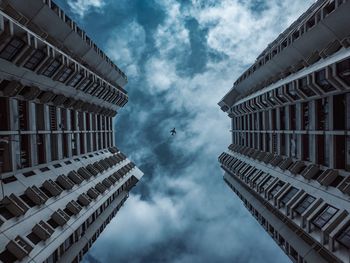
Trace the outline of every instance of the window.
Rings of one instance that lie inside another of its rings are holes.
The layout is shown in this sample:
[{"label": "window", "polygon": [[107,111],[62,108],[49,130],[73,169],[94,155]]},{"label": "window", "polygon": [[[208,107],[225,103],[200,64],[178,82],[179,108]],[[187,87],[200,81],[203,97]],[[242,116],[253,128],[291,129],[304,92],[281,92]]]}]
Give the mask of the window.
[{"label": "window", "polygon": [[13,38],[6,46],[1,52],[0,55],[1,58],[11,61],[20,51],[24,46],[24,41],[18,38]]},{"label": "window", "polygon": [[287,88],[287,92],[290,97],[294,100],[298,100],[299,98],[299,97],[294,86],[292,82],[290,84],[289,82],[286,86]]},{"label": "window", "polygon": [[350,59],[348,59],[341,62],[336,65],[337,70],[340,77],[347,85],[350,85]]},{"label": "window", "polygon": [[80,85],[79,84],[79,89],[85,91],[86,91],[85,88],[86,90],[91,82],[91,80],[89,79],[85,79],[85,81],[84,79]]},{"label": "window", "polygon": [[295,211],[297,213],[300,215],[307,210],[312,203],[316,200],[316,198],[310,195],[307,195],[296,208]]},{"label": "window", "polygon": [[57,69],[59,68],[60,64],[61,63],[57,60],[54,60],[44,71],[42,74],[48,77],[52,77],[52,76]]},{"label": "window", "polygon": [[268,180],[264,182],[262,186],[261,186],[259,190],[260,192],[260,193],[266,190],[275,178],[276,177],[270,176]]},{"label": "window", "polygon": [[284,185],[285,183],[281,181],[279,181],[272,189],[270,193],[269,194],[269,199],[273,198],[280,190]]},{"label": "window", "polygon": [[344,246],[348,248],[350,248],[350,226],[349,226],[343,231],[342,232],[337,238],[336,238],[338,242],[342,244]]},{"label": "window", "polygon": [[57,80],[60,82],[65,82],[68,78],[72,72],[74,70],[70,69],[72,68],[66,67],[61,71],[61,73]]},{"label": "window", "polygon": [[75,76],[69,81],[68,85],[74,87],[75,87],[82,78],[82,75],[80,74],[78,74]]},{"label": "window", "polygon": [[316,227],[321,228],[328,223],[333,216],[337,213],[338,209],[332,206],[328,205],[327,205],[325,209],[313,220],[313,223]]},{"label": "window", "polygon": [[326,69],[324,69],[317,72],[316,71],[315,80],[317,85],[325,92],[330,92],[335,90],[335,86],[334,88],[328,81],[326,77]]},{"label": "window", "polygon": [[266,174],[262,171],[261,170],[255,179],[254,182],[254,187],[257,185],[265,178]]},{"label": "window", "polygon": [[311,96],[317,95],[315,93],[308,85],[307,77],[305,77],[298,80],[300,90],[308,97],[313,97]]},{"label": "window", "polygon": [[281,203],[284,207],[298,191],[298,189],[294,187],[293,187],[282,197],[281,202]]},{"label": "window", "polygon": [[36,50],[29,59],[24,65],[24,67],[30,69],[30,70],[34,70],[42,60],[44,58],[45,54],[44,52],[40,50]]}]

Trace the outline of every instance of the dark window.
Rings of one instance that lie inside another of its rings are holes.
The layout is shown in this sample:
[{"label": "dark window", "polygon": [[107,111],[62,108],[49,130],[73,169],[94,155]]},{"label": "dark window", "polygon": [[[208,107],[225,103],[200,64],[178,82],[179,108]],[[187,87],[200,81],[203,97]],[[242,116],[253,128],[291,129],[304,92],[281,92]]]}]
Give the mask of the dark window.
[{"label": "dark window", "polygon": [[27,235],[27,237],[32,243],[36,245],[37,244],[42,240],[34,233],[32,231],[31,233]]},{"label": "dark window", "polygon": [[297,213],[300,215],[307,210],[310,205],[316,200],[316,198],[310,195],[307,195],[296,208],[295,211]]},{"label": "dark window", "polygon": [[314,91],[309,87],[307,81],[307,77],[305,77],[303,78],[298,80],[299,84],[299,87],[302,92],[308,97],[312,97],[312,96],[316,95]]},{"label": "dark window", "polygon": [[86,91],[86,90],[89,86],[91,84],[91,80],[90,79],[87,79],[83,80],[81,84],[80,84],[78,88],[81,90]]},{"label": "dark window", "polygon": [[350,58],[339,63],[338,62],[336,66],[338,74],[343,81],[348,85],[350,85]]},{"label": "dark window", "polygon": [[61,63],[57,60],[54,60],[45,70],[42,74],[48,77],[52,77],[52,76],[57,69],[59,68],[60,64]]},{"label": "dark window", "polygon": [[74,87],[75,87],[82,78],[83,76],[79,74],[78,74],[75,76],[69,81],[68,85]]},{"label": "dark window", "polygon": [[6,249],[1,253],[0,254],[0,261],[6,263],[12,263],[17,261],[17,257],[16,257],[7,249]]},{"label": "dark window", "polygon": [[279,181],[272,189],[270,193],[269,194],[269,199],[273,198],[280,190],[284,185],[285,183],[281,181]]},{"label": "dark window", "polygon": [[72,72],[73,70],[70,68],[65,67],[62,71],[60,75],[57,80],[61,82],[65,82],[68,78]]},{"label": "dark window", "polygon": [[323,91],[326,92],[334,91],[335,89],[335,87],[334,87],[330,84],[326,78],[326,71],[324,68],[323,70],[316,72],[316,84],[318,84]]},{"label": "dark window", "polygon": [[298,100],[299,98],[299,97],[293,84],[294,83],[288,83],[287,86],[287,92],[292,99],[294,100]]},{"label": "dark window", "polygon": [[346,106],[346,98],[345,94],[340,94],[342,95],[337,95],[333,96],[333,129],[336,130],[345,130],[346,124],[346,111],[347,107]]},{"label": "dark window", "polygon": [[283,206],[287,204],[298,191],[298,189],[294,187],[293,187],[282,197],[281,202],[281,203]]},{"label": "dark window", "polygon": [[336,238],[338,242],[339,242],[343,245],[348,248],[350,248],[350,226],[349,226],[343,231],[342,232],[337,238]]},{"label": "dark window", "polygon": [[6,46],[1,52],[0,55],[1,58],[11,61],[20,51],[24,46],[25,42],[22,40],[18,38],[13,38]]},{"label": "dark window", "polygon": [[24,67],[29,68],[27,69],[33,70],[37,67],[42,60],[44,58],[45,54],[44,52],[40,50],[36,50],[29,59],[24,65]]},{"label": "dark window", "polygon": [[275,177],[270,176],[268,180],[263,183],[263,186],[262,184],[259,190],[261,192],[265,191],[270,185],[275,178]]},{"label": "dark window", "polygon": [[329,205],[327,205],[327,206],[313,221],[313,223],[316,227],[321,228],[328,223],[333,216],[337,213],[338,209],[333,207]]}]

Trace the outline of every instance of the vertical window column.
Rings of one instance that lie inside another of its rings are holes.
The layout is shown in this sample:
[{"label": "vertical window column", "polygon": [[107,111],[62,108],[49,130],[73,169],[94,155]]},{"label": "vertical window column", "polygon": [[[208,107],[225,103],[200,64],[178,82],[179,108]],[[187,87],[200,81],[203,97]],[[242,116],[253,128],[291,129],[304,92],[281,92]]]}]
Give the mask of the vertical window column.
[{"label": "vertical window column", "polygon": [[61,129],[62,145],[62,158],[67,158],[71,156],[70,153],[71,145],[69,144],[70,136],[69,132],[70,130],[70,122],[67,120],[69,119],[67,115],[67,113],[70,111],[64,108],[61,108],[60,111],[60,121],[59,128]]},{"label": "vertical window column", "polygon": [[72,155],[78,155],[78,137],[76,131],[77,133],[77,112],[74,110],[70,110],[70,119],[71,137],[71,143]]},{"label": "vertical window column", "polygon": [[51,132],[50,136],[50,140],[51,150],[50,148],[51,156],[51,161],[58,160],[58,132],[57,127],[58,129],[58,123],[57,108],[54,106],[50,106],[52,105],[48,106],[49,110],[49,117],[50,129],[49,129]]},{"label": "vertical window column", "polygon": [[[19,169],[21,169],[21,159],[20,142],[20,138],[18,133],[17,134],[10,136],[9,135],[8,142],[10,146],[11,144],[11,151],[12,155],[11,158],[13,161],[12,166],[12,170],[15,171]],[[9,118],[10,124],[10,130],[18,132],[19,131],[20,127],[19,120],[18,101],[17,99],[9,98],[9,106],[10,112],[9,110],[10,116],[9,114],[10,120]]]},{"label": "vertical window column", "polygon": [[80,154],[82,154],[86,153],[86,116],[84,112],[78,112],[79,130],[79,134],[80,140],[79,138],[80,146]]},{"label": "vertical window column", "polygon": [[[12,149],[10,141],[11,136],[10,135],[5,133],[4,135],[0,136],[0,173],[4,173],[12,171],[13,167],[12,166]],[[5,132],[9,132],[10,130],[10,118],[9,99],[4,97],[0,97],[0,131]]]},{"label": "vertical window column", "polygon": [[92,114],[92,126],[93,134],[92,132],[93,142],[93,151],[96,151],[97,149],[97,118],[96,114]]},{"label": "vertical window column", "polygon": [[36,137],[37,153],[37,158],[38,164],[42,164],[46,162],[46,144],[45,131],[46,133],[45,126],[45,114],[44,105],[42,104],[35,104],[35,109],[36,115],[35,113],[36,123],[36,129],[37,133]]},{"label": "vertical window column", "polygon": [[28,102],[28,107],[27,105],[28,111],[28,117],[27,115],[28,121],[29,140],[30,142],[30,166],[34,166],[38,164],[37,155],[37,146],[36,148],[37,143],[37,139],[36,122],[36,104],[33,102]]},{"label": "vertical window column", "polygon": [[[348,171],[350,171],[350,136],[349,133],[346,137],[345,157],[345,169]],[[348,132],[350,129],[350,93],[347,93],[346,96],[346,104],[345,108],[346,116],[346,125],[345,127]]]},{"label": "vertical window column", "polygon": [[87,112],[86,115],[86,129],[87,131],[86,136],[87,148],[87,152],[91,152],[93,150],[92,147],[93,143],[92,142],[92,128],[91,123],[92,125],[92,120],[91,113]]},{"label": "vertical window column", "polygon": [[107,142],[107,117],[103,115],[102,114],[102,119],[103,135],[103,147],[101,148],[106,148]]},{"label": "vertical window column", "polygon": [[97,140],[97,148],[99,151],[102,147],[102,137],[101,133],[102,125],[101,115],[97,115],[97,137],[98,135]]}]

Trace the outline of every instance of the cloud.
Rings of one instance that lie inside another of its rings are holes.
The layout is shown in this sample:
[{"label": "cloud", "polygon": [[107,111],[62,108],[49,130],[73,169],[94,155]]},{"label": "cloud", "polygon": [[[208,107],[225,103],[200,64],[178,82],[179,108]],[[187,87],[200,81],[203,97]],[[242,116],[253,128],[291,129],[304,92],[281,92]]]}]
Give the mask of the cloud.
[{"label": "cloud", "polygon": [[[313,1],[282,1],[194,0],[190,1],[150,0],[148,4],[165,14],[163,19],[154,16],[155,12],[144,17],[143,9],[130,11],[127,18],[118,21],[117,25],[110,32],[105,47],[111,58],[131,76],[128,86],[130,101],[118,115],[116,123],[117,144],[146,174],[131,194],[127,202],[89,252],[86,262],[93,262],[96,258],[101,262],[174,262],[178,263],[199,262],[290,262],[274,242],[249,213],[241,202],[223,182],[220,168],[216,158],[230,143],[230,121],[216,104],[231,87],[233,82],[266,46],[300,14]],[[175,137],[170,137],[169,130],[175,126],[178,132]],[[122,5],[132,5],[131,1],[124,1]],[[147,25],[152,25],[151,31]]]},{"label": "cloud", "polygon": [[120,67],[125,71],[129,78],[137,77],[140,74],[139,69],[140,71],[139,65],[135,62],[139,60],[143,53],[145,48],[146,35],[144,30],[142,26],[134,20],[125,25],[122,25],[114,29],[115,30],[109,34],[111,34],[106,44],[106,52],[111,59]]},{"label": "cloud", "polygon": [[101,11],[103,8],[105,4],[104,0],[68,0],[68,5],[71,9],[72,12],[80,16],[80,17],[84,17],[87,13],[93,10],[96,11]]}]

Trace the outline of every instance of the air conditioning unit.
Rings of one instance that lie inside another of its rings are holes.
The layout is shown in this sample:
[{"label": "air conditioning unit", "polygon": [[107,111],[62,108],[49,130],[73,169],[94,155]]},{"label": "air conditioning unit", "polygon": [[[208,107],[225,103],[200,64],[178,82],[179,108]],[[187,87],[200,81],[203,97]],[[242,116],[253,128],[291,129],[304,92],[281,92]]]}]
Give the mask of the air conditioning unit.
[{"label": "air conditioning unit", "polygon": [[127,158],[126,155],[125,155],[121,152],[118,154],[121,156],[122,160],[125,160]]},{"label": "air conditioning unit", "polygon": [[267,153],[263,152],[260,152],[258,156],[255,158],[259,161],[262,161],[265,157]]},{"label": "air conditioning unit", "polygon": [[94,168],[96,169],[101,173],[105,170],[103,166],[101,166],[98,162],[94,162],[96,163],[93,163]]},{"label": "air conditioning unit", "polygon": [[307,166],[301,173],[301,174],[304,178],[309,179],[313,178],[319,171],[319,169],[317,165],[312,165],[314,164]]},{"label": "air conditioning unit", "polygon": [[98,164],[104,168],[104,170],[108,170],[106,169],[110,168],[109,164],[104,161],[106,160],[101,160],[97,163],[100,163]]},{"label": "air conditioning unit", "polygon": [[86,180],[89,180],[93,175],[84,167],[82,167],[78,169],[77,172],[78,174]]},{"label": "air conditioning unit", "polygon": [[24,86],[19,82],[15,81],[10,81],[3,90],[3,96],[8,97],[12,97],[16,96],[20,93]]},{"label": "air conditioning unit", "polygon": [[49,91],[44,91],[38,96],[40,103],[46,104],[52,101],[52,100],[55,96],[55,94],[53,92]]},{"label": "air conditioning unit", "polygon": [[344,194],[348,194],[349,196],[350,192],[350,177],[348,176],[346,177],[345,177],[343,181],[342,181],[338,187],[338,189],[344,193]]},{"label": "air conditioning unit", "polygon": [[108,180],[110,179],[105,178],[102,182],[103,185],[107,187],[105,188],[109,188],[114,184],[110,181]]},{"label": "air conditioning unit", "polygon": [[120,161],[119,160],[116,156],[111,156],[110,158],[112,159],[114,164],[116,164]]},{"label": "air conditioning unit", "polygon": [[45,193],[41,191],[38,187],[34,186],[30,187],[28,187],[25,192],[26,196],[33,202],[37,205],[41,205],[45,203],[48,199],[48,198]]},{"label": "air conditioning unit", "polygon": [[84,193],[83,193],[79,195],[78,200],[83,206],[88,206],[92,201],[89,196],[88,196]]},{"label": "air conditioning unit", "polygon": [[64,175],[61,175],[57,177],[56,181],[63,187],[64,187],[65,190],[69,190],[73,188],[74,186],[74,182],[71,181],[68,177]]},{"label": "air conditioning unit", "polygon": [[113,154],[117,153],[119,150],[115,147],[109,147],[108,150]]},{"label": "air conditioning unit", "polygon": [[336,179],[338,175],[338,171],[330,169],[326,169],[317,179],[317,181],[322,185],[327,186],[331,184]]},{"label": "air conditioning unit", "polygon": [[24,215],[29,208],[22,200],[13,194],[9,195],[11,196],[5,196],[3,200],[2,199],[2,203],[10,213],[16,216]]},{"label": "air conditioning unit", "polygon": [[64,225],[68,222],[70,218],[63,210],[59,209],[58,210],[54,212],[51,216],[51,217],[59,226],[63,226]]},{"label": "air conditioning unit", "polygon": [[95,199],[99,196],[100,193],[94,188],[90,188],[87,192],[87,194],[90,198]]},{"label": "air conditioning unit", "polygon": [[63,103],[68,99],[63,95],[58,95],[52,100],[54,101],[52,101],[55,106],[59,106],[63,105]]},{"label": "air conditioning unit", "polygon": [[270,162],[270,163],[272,166],[276,166],[281,163],[281,162],[283,159],[281,156],[277,155],[275,156],[274,157]]},{"label": "air conditioning unit", "polygon": [[82,209],[82,207],[75,201],[73,200],[69,202],[66,206],[67,209],[75,215],[79,213]]},{"label": "air conditioning unit", "polygon": [[105,192],[107,188],[103,185],[104,184],[99,183],[97,185],[96,183],[96,187],[95,185],[96,190],[100,192],[101,194]]},{"label": "air conditioning unit", "polygon": [[108,167],[111,167],[115,165],[115,164],[111,158],[110,156],[108,159],[107,157],[104,161],[108,164]]},{"label": "air conditioning unit", "polygon": [[92,174],[94,175],[92,176],[96,176],[99,172],[98,170],[94,168],[95,167],[90,164],[86,166],[86,169]]},{"label": "air conditioning unit", "polygon": [[293,160],[291,158],[287,158],[285,159],[279,164],[279,168],[283,170],[283,171],[287,169],[289,166],[293,164]]},{"label": "air conditioning unit", "polygon": [[123,177],[117,172],[116,172],[112,174],[116,179],[118,181]]},{"label": "air conditioning unit", "polygon": [[32,251],[33,247],[22,238],[23,237],[17,236],[15,239],[10,241],[6,246],[7,249],[19,260],[21,260],[28,256],[31,251]]},{"label": "air conditioning unit", "polygon": [[54,230],[50,225],[45,222],[41,220],[41,221],[34,226],[32,230],[33,233],[37,235],[40,239],[44,241],[48,239],[54,232]]},{"label": "air conditioning unit", "polygon": [[116,158],[118,164],[119,163],[122,161],[122,160],[120,156],[118,155],[113,156]]},{"label": "air conditioning unit", "polygon": [[111,184],[115,184],[117,181],[117,180],[114,176],[113,174],[108,177],[108,179],[113,183]]},{"label": "air conditioning unit", "polygon": [[269,163],[274,157],[275,156],[271,153],[270,153],[266,154],[266,155],[263,159],[262,161],[265,163]]},{"label": "air conditioning unit", "polygon": [[49,179],[50,180],[46,180],[43,184],[43,187],[48,191],[54,196],[58,196],[61,192],[62,194],[63,189],[54,182],[53,180]]},{"label": "air conditioning unit", "polygon": [[25,100],[33,100],[38,97],[41,91],[40,90],[38,87],[30,86],[32,87],[26,86],[25,86],[21,92],[21,94]]},{"label": "air conditioning unit", "polygon": [[288,170],[293,174],[298,174],[305,166],[304,162],[300,161],[298,161],[296,162],[289,167]]},{"label": "air conditioning unit", "polygon": [[84,181],[84,177],[83,179],[77,172],[73,170],[72,172],[71,170],[68,174],[68,178],[71,180],[76,184],[80,184]]},{"label": "air conditioning unit", "polygon": [[260,151],[256,150],[251,156],[251,158],[256,159],[257,159],[258,155],[259,157]]}]

